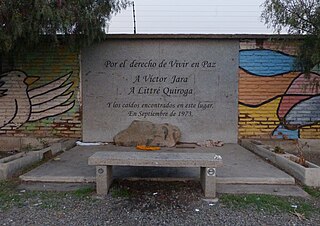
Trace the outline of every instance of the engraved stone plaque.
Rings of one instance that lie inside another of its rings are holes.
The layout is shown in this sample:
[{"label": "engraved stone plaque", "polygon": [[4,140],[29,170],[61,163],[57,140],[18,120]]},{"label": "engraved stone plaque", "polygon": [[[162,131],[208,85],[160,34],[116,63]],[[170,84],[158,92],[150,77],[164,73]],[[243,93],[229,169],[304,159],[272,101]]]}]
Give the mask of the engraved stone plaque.
[{"label": "engraved stone plaque", "polygon": [[201,141],[210,139],[233,143],[237,143],[238,97],[238,58],[239,44],[238,40],[198,39],[112,39],[88,48],[82,51],[82,55],[83,113],[83,141],[112,141],[113,136],[130,125],[133,120],[145,120],[157,123],[169,123],[179,127],[182,133],[182,141]]}]

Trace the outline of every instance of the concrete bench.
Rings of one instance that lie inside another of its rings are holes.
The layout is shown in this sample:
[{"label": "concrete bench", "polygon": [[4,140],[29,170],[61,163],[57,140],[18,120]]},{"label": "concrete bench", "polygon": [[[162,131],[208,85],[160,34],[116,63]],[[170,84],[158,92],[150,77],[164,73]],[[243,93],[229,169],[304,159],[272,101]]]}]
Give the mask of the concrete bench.
[{"label": "concrete bench", "polygon": [[97,152],[88,158],[88,165],[96,165],[96,190],[98,195],[106,195],[112,182],[112,166],[141,166],[164,167],[200,167],[200,181],[204,192],[204,196],[208,198],[212,198],[216,197],[216,168],[222,166],[222,158],[214,153],[194,152],[178,152],[170,151],[166,152],[156,151],[143,151],[134,150],[130,151],[107,151]]}]

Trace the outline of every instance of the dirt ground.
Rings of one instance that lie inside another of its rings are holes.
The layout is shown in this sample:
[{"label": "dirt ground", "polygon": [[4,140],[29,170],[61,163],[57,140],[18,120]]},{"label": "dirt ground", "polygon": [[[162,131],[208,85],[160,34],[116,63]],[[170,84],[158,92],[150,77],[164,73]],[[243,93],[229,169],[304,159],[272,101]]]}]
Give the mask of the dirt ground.
[{"label": "dirt ground", "polygon": [[270,146],[274,148],[274,147],[278,147],[283,148],[285,152],[297,155],[299,154],[297,144],[302,148],[302,152],[306,160],[316,164],[316,165],[320,165],[320,140],[312,139],[300,139],[296,141],[297,140],[277,140],[273,139],[275,140],[260,140],[262,143]]},{"label": "dirt ground", "polygon": [[76,226],[84,225],[93,226],[103,225],[120,226],[130,226],[134,225],[141,226],[157,225],[162,226],[174,226],[178,225],[189,226],[199,225],[204,226],[220,225],[231,226],[263,225],[282,226],[286,225],[305,226],[320,225],[320,194],[318,190],[311,190],[316,194],[309,198],[282,197],[266,195],[240,195],[218,194],[218,200],[203,199],[200,183],[195,181],[175,182],[140,181],[116,180],[113,184],[108,195],[101,197],[96,196],[94,189],[89,187],[70,192],[47,192],[22,190],[18,188],[19,182],[8,182],[0,184],[0,225],[53,226],[61,225]]}]

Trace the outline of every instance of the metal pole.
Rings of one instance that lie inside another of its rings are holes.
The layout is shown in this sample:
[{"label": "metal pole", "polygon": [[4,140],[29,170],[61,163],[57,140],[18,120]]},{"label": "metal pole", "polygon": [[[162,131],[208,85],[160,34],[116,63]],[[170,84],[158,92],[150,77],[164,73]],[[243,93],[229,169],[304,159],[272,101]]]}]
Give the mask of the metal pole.
[{"label": "metal pole", "polygon": [[2,55],[0,52],[0,75],[1,75],[3,71],[3,68],[2,63],[3,65],[2,60]]},{"label": "metal pole", "polygon": [[136,22],[135,9],[134,0],[133,2],[133,13],[134,27],[134,34],[136,34]]}]

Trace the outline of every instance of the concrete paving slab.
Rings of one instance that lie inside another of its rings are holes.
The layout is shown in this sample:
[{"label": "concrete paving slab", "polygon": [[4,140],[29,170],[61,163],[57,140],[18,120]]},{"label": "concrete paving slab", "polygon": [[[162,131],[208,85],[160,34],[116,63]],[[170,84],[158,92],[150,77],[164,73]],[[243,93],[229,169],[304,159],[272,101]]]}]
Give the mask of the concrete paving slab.
[{"label": "concrete paving slab", "polygon": [[49,182],[27,182],[19,184],[18,189],[19,190],[39,191],[45,191],[64,192],[75,191],[84,188],[95,188],[95,183],[67,183]]},{"label": "concrete paving slab", "polygon": [[95,174],[95,167],[89,167],[87,163],[88,157],[95,153],[95,150],[90,148],[83,149],[83,147],[77,146],[63,153],[57,157],[46,163],[32,170],[25,174],[20,176],[20,180],[25,181],[53,182],[83,183],[88,182],[94,182]]},{"label": "concrete paving slab", "polygon": [[225,148],[217,148],[214,150],[217,154],[221,155],[223,160],[224,166],[217,170],[217,183],[226,183],[230,184],[232,183],[263,184],[294,184],[295,182],[294,178],[270,164],[265,161],[258,156],[252,153],[239,145],[235,144],[228,144],[222,147]]},{"label": "concrete paving slab", "polygon": [[[224,166],[217,169],[217,184],[224,184],[295,184],[294,178],[266,162],[259,157],[237,144],[226,144],[222,147],[206,148],[187,149],[191,152],[206,152],[215,153],[222,156]],[[56,160],[52,160],[25,174],[19,177],[24,181],[55,182],[82,183],[95,182],[95,167],[87,165],[88,157],[99,151],[127,151],[131,148],[122,147],[118,147],[111,145],[103,146],[77,146],[59,156]],[[187,179],[194,179],[198,180],[200,176],[200,172],[199,168],[173,168],[151,167],[141,167],[115,166],[113,170],[113,174],[115,178],[141,178],[166,180]],[[177,148],[173,151],[187,151],[184,149],[179,149]],[[163,149],[160,151],[172,151],[172,149]]]}]

